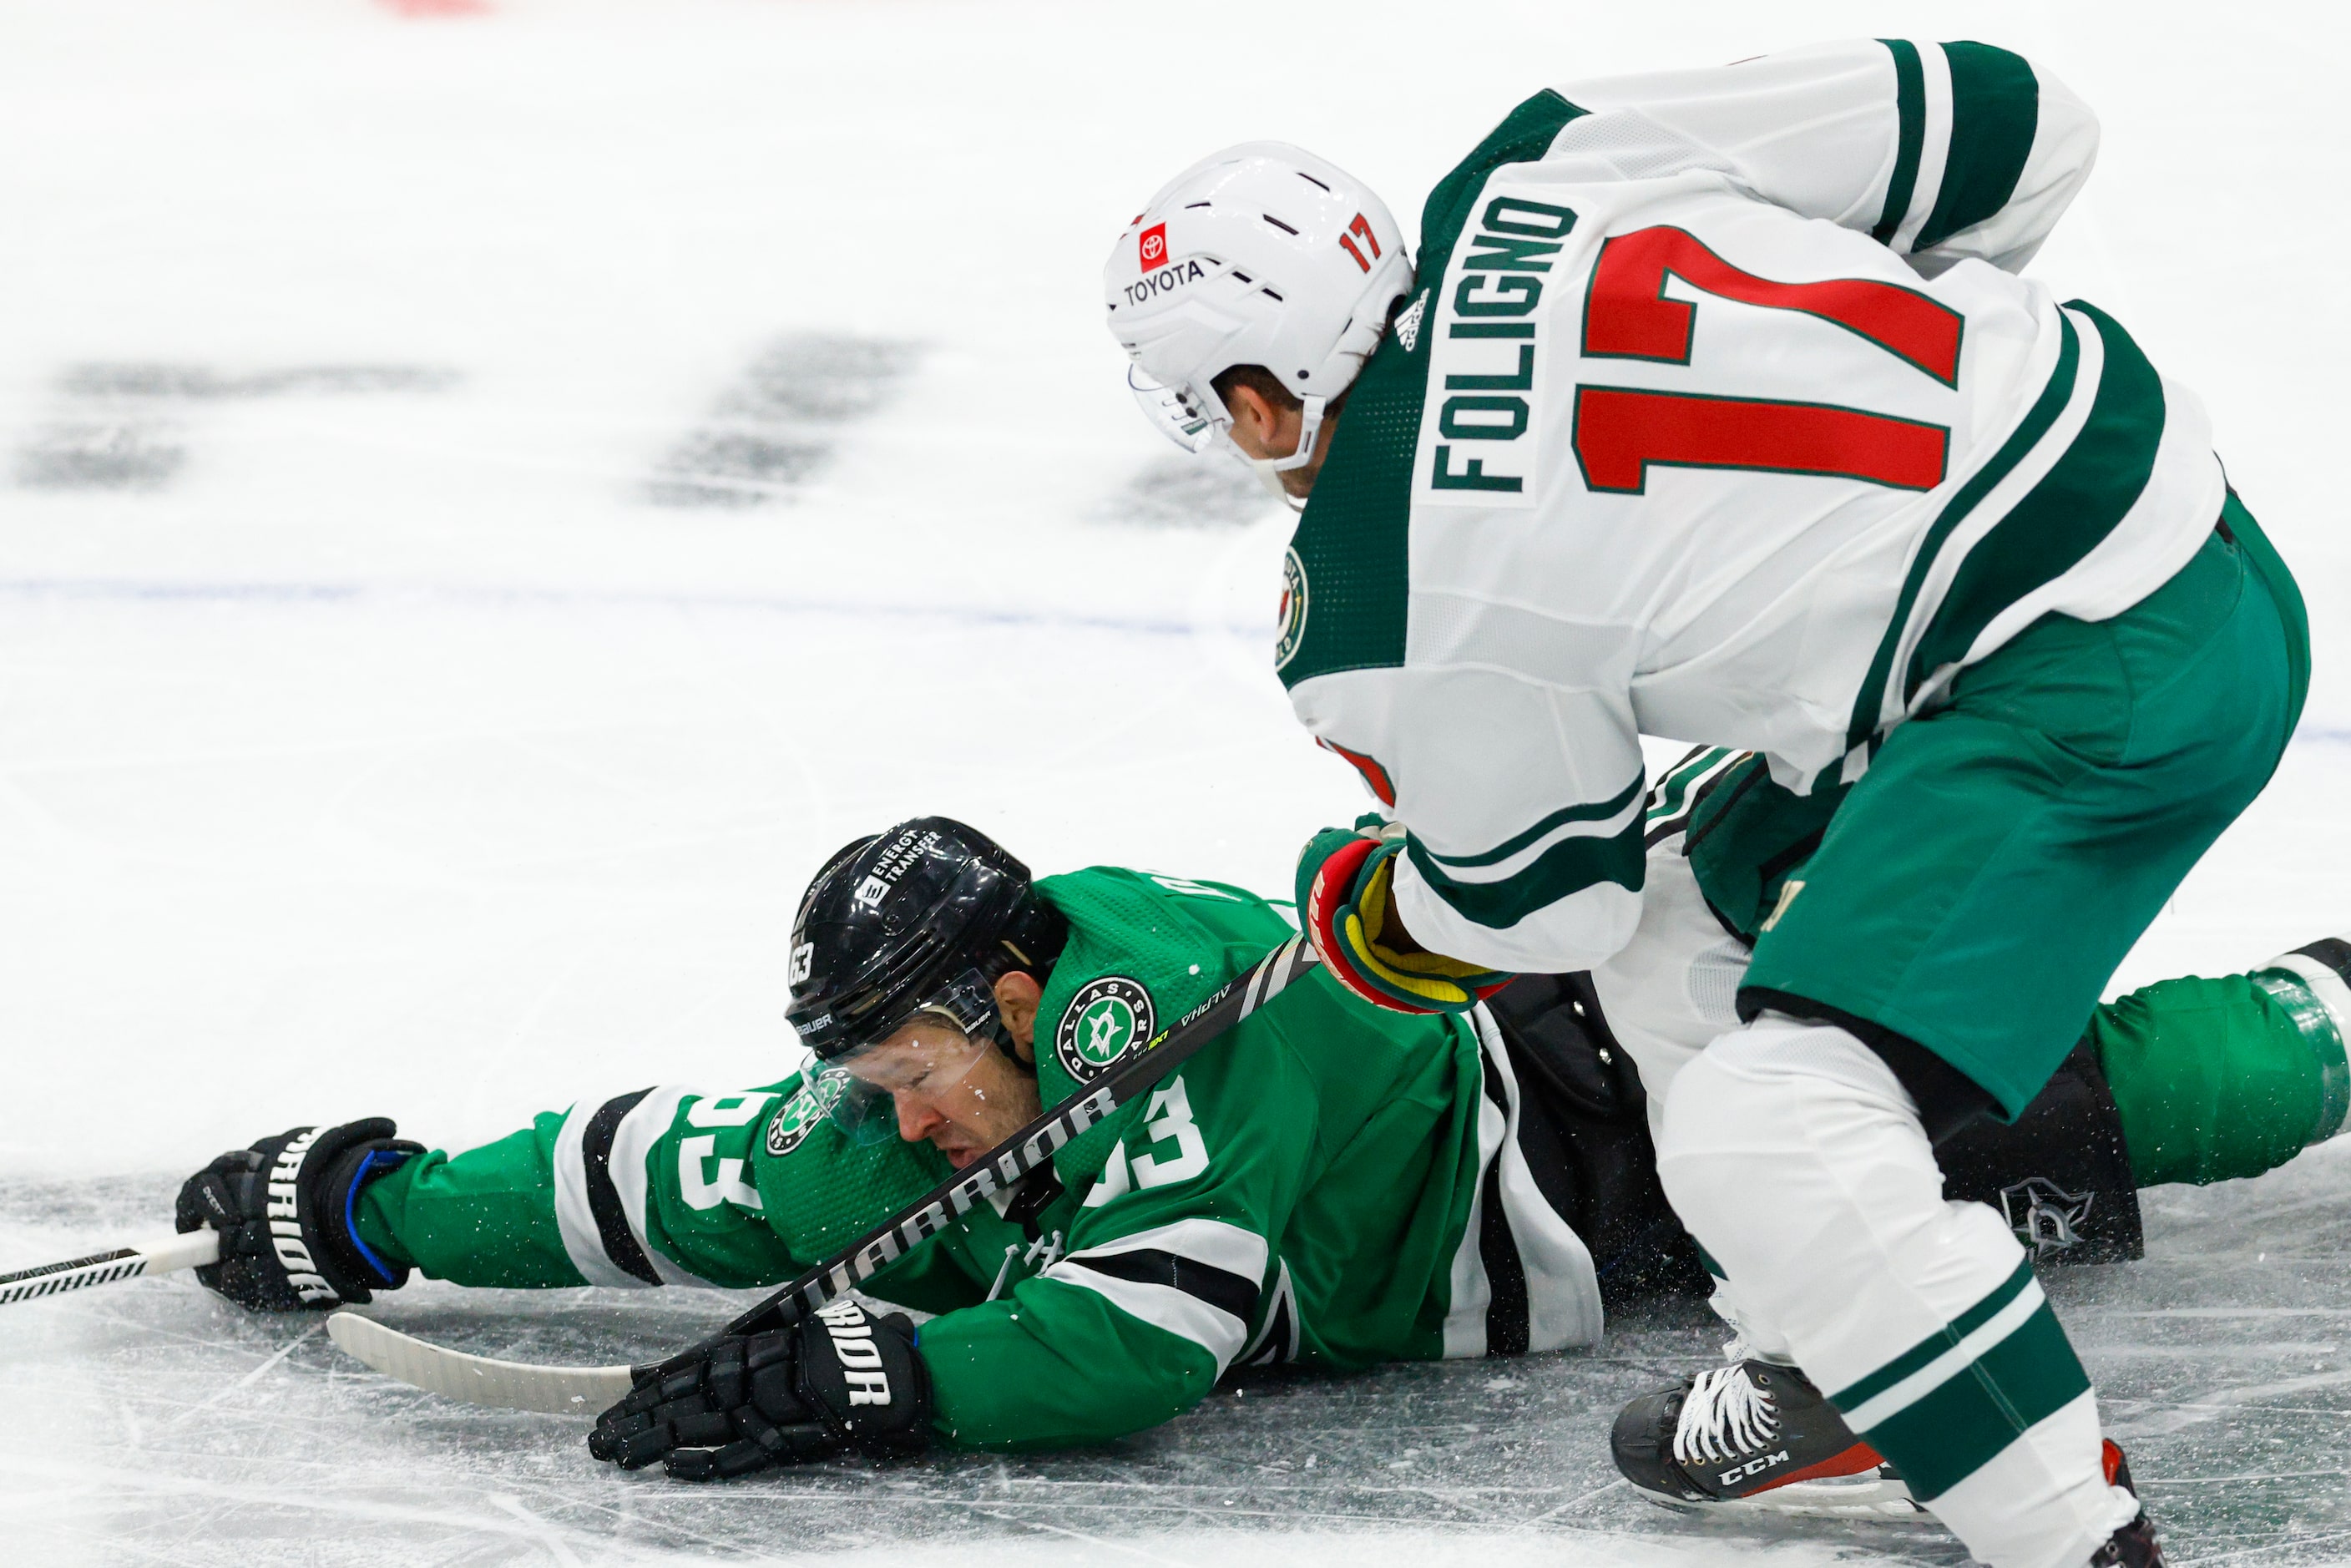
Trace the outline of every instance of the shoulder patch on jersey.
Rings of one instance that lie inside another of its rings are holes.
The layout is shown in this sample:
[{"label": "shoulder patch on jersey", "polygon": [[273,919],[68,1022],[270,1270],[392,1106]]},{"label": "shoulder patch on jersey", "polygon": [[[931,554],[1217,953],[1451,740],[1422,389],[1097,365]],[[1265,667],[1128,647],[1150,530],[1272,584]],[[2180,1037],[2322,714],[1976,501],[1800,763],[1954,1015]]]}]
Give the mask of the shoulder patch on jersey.
[{"label": "shoulder patch on jersey", "polygon": [[826,1117],[841,1097],[851,1078],[845,1071],[836,1068],[824,1071],[783,1103],[771,1118],[766,1130],[765,1147],[769,1155],[783,1156],[798,1147]]},{"label": "shoulder patch on jersey", "polygon": [[1155,1032],[1155,1011],[1149,992],[1140,982],[1125,976],[1107,975],[1087,983],[1071,997],[1056,1029],[1054,1045],[1057,1061],[1073,1080],[1082,1084],[1096,1077]]},{"label": "shoulder patch on jersey", "polygon": [[1283,568],[1283,585],[1278,615],[1279,628],[1275,657],[1277,672],[1286,665],[1296,653],[1304,632],[1309,607],[1308,582],[1302,560],[1294,546],[1285,550]]}]

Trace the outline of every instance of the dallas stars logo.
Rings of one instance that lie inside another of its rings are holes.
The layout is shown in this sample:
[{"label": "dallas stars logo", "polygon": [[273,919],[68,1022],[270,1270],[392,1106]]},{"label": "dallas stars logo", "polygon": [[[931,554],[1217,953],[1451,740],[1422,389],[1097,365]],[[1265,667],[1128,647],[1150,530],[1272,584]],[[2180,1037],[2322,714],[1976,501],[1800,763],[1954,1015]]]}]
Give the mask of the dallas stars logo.
[{"label": "dallas stars logo", "polygon": [[1103,976],[1080,988],[1064,1009],[1055,1033],[1056,1058],[1072,1079],[1081,1083],[1094,1078],[1154,1033],[1156,1015],[1149,993],[1139,982],[1124,976]]},{"label": "dallas stars logo", "polygon": [[1095,1002],[1080,1016],[1078,1050],[1090,1062],[1103,1063],[1114,1061],[1133,1034],[1133,1010],[1114,997]]},{"label": "dallas stars logo", "polygon": [[784,1156],[800,1145],[828,1115],[842,1095],[850,1081],[850,1074],[838,1068],[825,1071],[783,1103],[768,1124],[764,1142],[768,1152],[774,1156]]}]

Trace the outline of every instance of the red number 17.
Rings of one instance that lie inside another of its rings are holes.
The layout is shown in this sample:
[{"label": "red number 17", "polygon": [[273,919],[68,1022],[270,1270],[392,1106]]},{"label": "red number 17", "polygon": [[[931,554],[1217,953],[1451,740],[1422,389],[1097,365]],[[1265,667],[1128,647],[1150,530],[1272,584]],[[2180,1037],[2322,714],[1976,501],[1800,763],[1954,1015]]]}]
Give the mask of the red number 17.
[{"label": "red number 17", "polygon": [[[1904,489],[1931,490],[1945,474],[1949,433],[1945,427],[1835,404],[1673,392],[1586,384],[1577,388],[1573,444],[1587,486],[1597,492],[1642,493],[1650,465],[1837,476]],[[1963,318],[1921,292],[1873,279],[1838,279],[1791,284],[1759,277],[1723,260],[1685,230],[1660,226],[1611,238],[1603,246],[1584,305],[1583,356],[1688,364],[1698,307],[1664,297],[1665,279],[1671,275],[1707,293],[1756,306],[1810,314],[1855,333],[1948,386],[1956,386]]]}]

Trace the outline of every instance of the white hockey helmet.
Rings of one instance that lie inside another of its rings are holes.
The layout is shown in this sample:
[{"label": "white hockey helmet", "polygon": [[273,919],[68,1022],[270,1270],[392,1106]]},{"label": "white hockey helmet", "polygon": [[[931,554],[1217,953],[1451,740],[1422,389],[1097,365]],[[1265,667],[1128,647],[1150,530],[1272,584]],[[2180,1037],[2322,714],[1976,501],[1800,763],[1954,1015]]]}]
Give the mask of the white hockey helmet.
[{"label": "white hockey helmet", "polygon": [[1198,454],[1230,429],[1231,416],[1210,383],[1235,364],[1263,365],[1302,400],[1305,420],[1295,454],[1258,466],[1275,472],[1304,466],[1312,456],[1324,411],[1351,384],[1384,332],[1392,308],[1414,280],[1400,229],[1375,193],[1326,161],[1288,143],[1258,141],[1229,147],[1200,161],[1165,185],[1116,243],[1103,271],[1109,327],[1133,361],[1128,382],[1145,414],[1177,444]]}]

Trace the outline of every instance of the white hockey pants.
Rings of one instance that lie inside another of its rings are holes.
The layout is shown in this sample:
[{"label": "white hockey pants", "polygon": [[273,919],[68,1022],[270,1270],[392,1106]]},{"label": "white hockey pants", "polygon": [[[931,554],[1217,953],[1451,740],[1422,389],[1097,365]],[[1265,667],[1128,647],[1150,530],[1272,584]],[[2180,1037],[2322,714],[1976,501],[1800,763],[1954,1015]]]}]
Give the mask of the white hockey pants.
[{"label": "white hockey pants", "polygon": [[2137,1511],[2135,1499],[2105,1482],[2095,1398],[2014,1237],[1987,1207],[1944,1200],[1941,1176],[1910,1097],[1881,1059],[1844,1030],[1769,1015],[1717,1040],[1679,1071],[1666,1109],[1658,1155],[1663,1186],[1686,1225],[1733,1284],[1734,1319],[1763,1347],[1782,1347],[1980,1560],[1997,1568],[2077,1568]]}]

